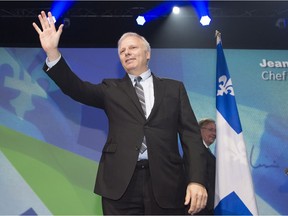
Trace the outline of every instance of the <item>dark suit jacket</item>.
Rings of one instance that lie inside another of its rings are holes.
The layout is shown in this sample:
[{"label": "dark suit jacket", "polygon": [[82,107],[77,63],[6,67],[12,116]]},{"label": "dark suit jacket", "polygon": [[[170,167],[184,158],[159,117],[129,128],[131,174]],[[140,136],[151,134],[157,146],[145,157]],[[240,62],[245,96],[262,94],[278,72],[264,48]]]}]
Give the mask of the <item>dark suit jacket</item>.
[{"label": "dark suit jacket", "polygon": [[[153,75],[154,93],[155,99],[154,106],[148,119],[146,119],[128,74],[122,79],[105,79],[99,84],[94,84],[80,80],[70,69],[63,58],[54,66],[47,73],[55,82],[65,94],[78,101],[84,104],[102,109],[104,109],[109,121],[109,129],[106,143],[103,150],[99,165],[97,177],[94,192],[104,197],[116,200],[122,196],[126,189],[133,174],[136,164],[143,137],[145,135],[148,149],[149,163],[149,168],[151,175],[153,191],[156,199],[159,205],[164,208],[174,208],[183,207],[187,182],[196,182],[205,186],[206,163],[205,148],[203,145],[198,124],[193,112],[184,86],[181,82],[168,79],[161,79]],[[179,153],[178,146],[178,132],[182,145],[184,154],[182,159]],[[46,65],[43,70],[47,69]]]},{"label": "dark suit jacket", "polygon": [[215,183],[216,165],[216,159],[213,153],[207,149],[206,151],[207,159],[207,166],[206,181],[208,197],[207,204],[205,208],[198,213],[200,215],[214,215],[214,206],[215,188]]}]

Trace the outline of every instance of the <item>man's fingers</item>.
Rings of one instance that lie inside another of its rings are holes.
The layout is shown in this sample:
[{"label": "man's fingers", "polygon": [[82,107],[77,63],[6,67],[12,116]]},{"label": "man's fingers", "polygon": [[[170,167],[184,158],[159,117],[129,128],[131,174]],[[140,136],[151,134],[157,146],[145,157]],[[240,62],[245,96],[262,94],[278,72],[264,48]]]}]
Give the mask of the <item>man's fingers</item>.
[{"label": "man's fingers", "polygon": [[46,15],[44,11],[41,11],[41,14],[38,15],[38,18],[41,24],[43,30],[49,28],[49,23]]},{"label": "man's fingers", "polygon": [[32,24],[34,28],[37,32],[39,35],[42,31],[41,30],[36,23],[33,22]]},{"label": "man's fingers", "polygon": [[191,191],[187,191],[186,196],[187,200],[186,198],[185,202],[186,200],[185,205],[188,205],[190,202],[190,206],[188,212],[190,214],[196,213],[195,212],[196,205],[197,203],[196,197],[197,196],[193,195],[193,192],[191,195]]},{"label": "man's fingers", "polygon": [[188,211],[189,214],[193,214],[196,213],[196,205],[197,203],[196,199],[192,199],[190,205],[190,207]]},{"label": "man's fingers", "polygon": [[48,16],[47,19],[49,26],[55,30],[56,30],[55,27],[54,20],[51,12],[48,12]]},{"label": "man's fingers", "polygon": [[205,208],[207,204],[208,196],[206,195],[207,196],[203,196],[202,202],[202,206],[200,207]]},{"label": "man's fingers", "polygon": [[196,207],[194,209],[194,213],[197,213],[198,212],[206,206],[207,205],[204,205],[203,197],[198,197],[196,200]]},{"label": "man's fingers", "polygon": [[189,214],[193,214],[197,213],[204,208],[205,208],[206,204],[205,198],[204,200],[203,197],[199,197],[195,196],[196,197],[192,198],[190,205],[190,207],[188,211]]},{"label": "man's fingers", "polygon": [[190,203],[191,197],[189,192],[187,190],[186,193],[184,205],[188,205]]},{"label": "man's fingers", "polygon": [[[42,12],[38,15],[38,18],[40,22],[42,29],[34,22],[32,24],[34,28],[37,32],[39,35],[45,31],[47,29],[53,29],[51,30],[56,31],[56,27],[55,26],[53,17],[51,12],[48,12],[47,15],[48,15],[47,17],[44,11],[40,11]],[[61,35],[64,26],[65,25],[61,24],[58,29],[57,33],[60,35]]]},{"label": "man's fingers", "polygon": [[63,30],[64,24],[61,24],[58,28],[58,29],[57,33],[61,35],[61,34]]}]

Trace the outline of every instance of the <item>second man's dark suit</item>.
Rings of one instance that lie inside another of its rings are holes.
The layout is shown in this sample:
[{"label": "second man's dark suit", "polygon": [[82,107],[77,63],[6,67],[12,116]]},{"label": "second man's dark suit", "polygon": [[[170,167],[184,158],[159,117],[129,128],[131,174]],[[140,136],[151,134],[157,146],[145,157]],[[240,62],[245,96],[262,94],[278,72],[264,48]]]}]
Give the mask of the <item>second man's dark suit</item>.
[{"label": "second man's dark suit", "polygon": [[[148,150],[149,164],[149,168],[151,175],[153,191],[157,202],[163,208],[176,208],[183,207],[187,182],[194,182],[199,183],[205,186],[206,161],[205,150],[202,141],[198,124],[193,112],[184,86],[181,82],[168,79],[162,79],[157,77],[152,74],[153,80],[155,101],[151,113],[147,120],[145,117],[131,81],[128,75],[121,79],[105,79],[101,84],[94,84],[80,80],[70,69],[63,58],[47,72],[64,93],[68,95],[75,100],[87,105],[99,108],[104,110],[108,118],[109,124],[109,129],[106,143],[103,149],[102,156],[100,160],[94,192],[106,198],[117,200],[122,196],[126,189],[134,172],[140,147],[145,134]],[[183,158],[180,156],[178,148],[178,132],[183,148]],[[47,66],[44,66],[44,70],[47,71]]]}]

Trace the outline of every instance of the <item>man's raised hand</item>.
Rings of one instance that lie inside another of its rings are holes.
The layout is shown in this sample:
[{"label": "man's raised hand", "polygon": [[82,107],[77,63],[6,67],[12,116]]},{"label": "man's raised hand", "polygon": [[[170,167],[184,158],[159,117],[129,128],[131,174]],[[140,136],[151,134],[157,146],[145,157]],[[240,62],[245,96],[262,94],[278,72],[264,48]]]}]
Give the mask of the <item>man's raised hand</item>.
[{"label": "man's raised hand", "polygon": [[54,22],[53,17],[51,12],[48,12],[48,16],[45,15],[47,14],[43,11],[40,12],[42,13],[38,15],[38,18],[40,22],[41,26],[41,28],[39,28],[37,24],[34,21],[32,25],[37,32],[38,33],[42,48],[46,53],[49,60],[50,61],[52,61],[56,59],[60,56],[60,53],[58,49],[59,40],[63,30],[63,24],[61,24],[57,31]]}]

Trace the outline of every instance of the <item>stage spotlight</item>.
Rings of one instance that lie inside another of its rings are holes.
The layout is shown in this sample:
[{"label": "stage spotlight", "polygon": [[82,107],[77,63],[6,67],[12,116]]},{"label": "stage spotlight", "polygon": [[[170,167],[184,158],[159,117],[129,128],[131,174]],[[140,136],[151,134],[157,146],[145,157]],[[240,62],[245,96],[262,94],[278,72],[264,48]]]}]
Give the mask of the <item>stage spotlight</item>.
[{"label": "stage spotlight", "polygon": [[207,16],[202,16],[200,20],[200,22],[202,25],[203,26],[208,26],[210,24],[211,18],[210,17],[206,15]]},{"label": "stage spotlight", "polygon": [[146,21],[144,16],[138,16],[136,20],[138,25],[144,26],[142,25],[144,25]]},{"label": "stage spotlight", "polygon": [[[171,14],[175,5],[174,3],[169,1],[164,1],[166,2],[161,3],[155,7],[148,11],[147,11],[143,14],[140,15],[142,16],[138,16],[136,21],[137,21],[138,25],[143,25],[150,22],[163,16]],[[138,20],[139,18],[140,23],[144,23],[143,24],[139,24],[137,20]]]},{"label": "stage spotlight", "polygon": [[197,14],[201,24],[203,25],[201,26],[205,26],[209,25],[211,20],[209,16],[209,1],[204,1],[198,0],[200,1],[193,1],[191,2]]},{"label": "stage spotlight", "polygon": [[70,9],[75,2],[73,1],[65,1],[61,0],[59,1],[55,1],[52,3],[51,10],[50,10],[53,15],[57,21]]},{"label": "stage spotlight", "polygon": [[175,14],[179,14],[180,12],[180,8],[176,6],[174,6],[172,12]]}]

